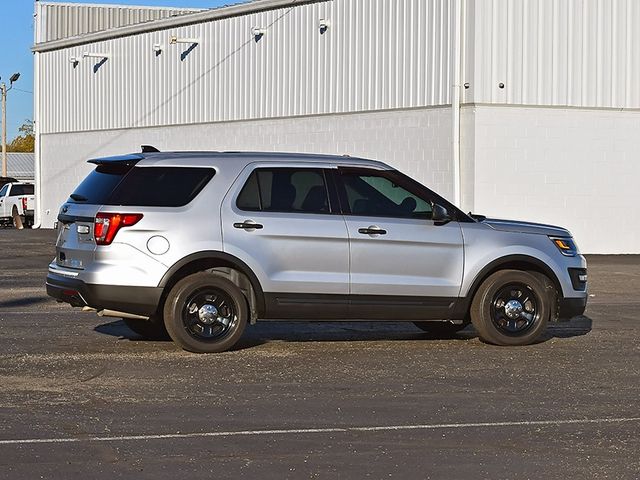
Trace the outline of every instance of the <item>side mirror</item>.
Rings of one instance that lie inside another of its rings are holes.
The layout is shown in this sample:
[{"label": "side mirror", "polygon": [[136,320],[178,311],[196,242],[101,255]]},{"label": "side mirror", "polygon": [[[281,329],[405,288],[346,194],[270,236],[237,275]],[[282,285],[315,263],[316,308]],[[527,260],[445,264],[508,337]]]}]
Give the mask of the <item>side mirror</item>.
[{"label": "side mirror", "polygon": [[432,219],[437,226],[444,225],[452,220],[452,219],[448,212],[446,208],[438,204],[434,204],[433,206]]}]

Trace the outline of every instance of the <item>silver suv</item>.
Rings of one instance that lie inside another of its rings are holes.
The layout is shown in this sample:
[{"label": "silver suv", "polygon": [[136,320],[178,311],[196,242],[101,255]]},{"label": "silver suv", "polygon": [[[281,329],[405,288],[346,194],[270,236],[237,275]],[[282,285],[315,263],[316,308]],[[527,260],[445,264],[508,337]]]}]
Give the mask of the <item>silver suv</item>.
[{"label": "silver suv", "polygon": [[240,339],[247,324],[270,319],[412,321],[419,328],[436,335],[452,334],[472,323],[483,341],[498,345],[523,345],[537,341],[549,323],[584,313],[587,297],[586,263],[567,229],[545,225],[492,219],[466,214],[431,190],[384,163],[345,156],[267,153],[207,152],[151,152],[143,148],[144,153],[89,160],[96,166],[60,209],[55,260],[48,266],[47,294],[73,306],[94,308],[100,315],[120,317],[139,335],[152,338],[168,335],[184,349],[195,352],[218,352],[228,350]]}]

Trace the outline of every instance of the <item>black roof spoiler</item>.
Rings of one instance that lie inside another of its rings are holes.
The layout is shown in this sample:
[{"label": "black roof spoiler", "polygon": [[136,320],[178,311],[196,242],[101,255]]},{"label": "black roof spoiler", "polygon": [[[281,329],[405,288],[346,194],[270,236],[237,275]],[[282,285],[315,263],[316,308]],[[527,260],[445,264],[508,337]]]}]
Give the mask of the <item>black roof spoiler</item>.
[{"label": "black roof spoiler", "polygon": [[96,165],[100,165],[117,164],[133,166],[140,161],[144,159],[144,156],[140,154],[129,154],[127,155],[122,155],[92,159],[88,160],[88,162]]}]

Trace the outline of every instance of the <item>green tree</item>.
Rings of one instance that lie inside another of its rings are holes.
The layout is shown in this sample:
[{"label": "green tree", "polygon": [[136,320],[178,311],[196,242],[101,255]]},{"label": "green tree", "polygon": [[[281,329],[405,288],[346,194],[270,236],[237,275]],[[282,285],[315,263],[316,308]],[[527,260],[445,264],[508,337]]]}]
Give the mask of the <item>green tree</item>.
[{"label": "green tree", "polygon": [[32,121],[27,119],[19,128],[19,133],[9,144],[7,150],[10,152],[25,152],[27,153],[34,152],[35,142],[34,130]]}]

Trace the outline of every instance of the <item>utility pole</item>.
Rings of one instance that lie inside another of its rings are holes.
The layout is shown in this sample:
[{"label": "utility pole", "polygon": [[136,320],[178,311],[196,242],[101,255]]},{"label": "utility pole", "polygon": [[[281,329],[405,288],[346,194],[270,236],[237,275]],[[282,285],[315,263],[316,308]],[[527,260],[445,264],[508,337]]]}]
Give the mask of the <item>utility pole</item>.
[{"label": "utility pole", "polygon": [[6,84],[3,82],[0,86],[0,93],[2,97],[2,176],[5,177],[7,176],[7,163],[6,140],[6,99],[7,91]]},{"label": "utility pole", "polygon": [[10,78],[10,85],[8,89],[4,81],[0,86],[0,91],[2,107],[2,176],[5,177],[7,176],[7,156],[6,133],[6,101],[7,93],[12,87],[14,82],[16,82],[20,76],[20,73],[14,73]]}]

